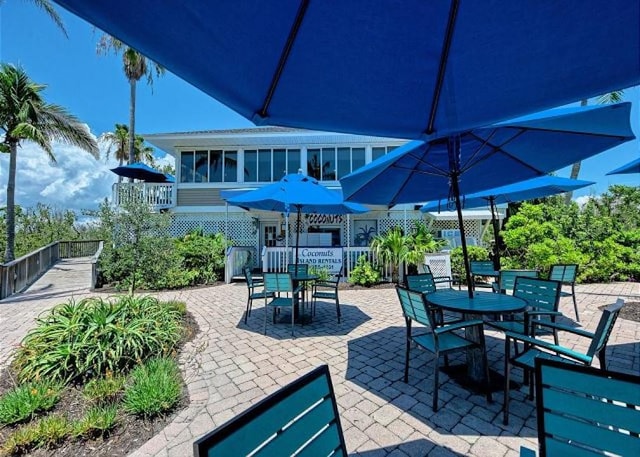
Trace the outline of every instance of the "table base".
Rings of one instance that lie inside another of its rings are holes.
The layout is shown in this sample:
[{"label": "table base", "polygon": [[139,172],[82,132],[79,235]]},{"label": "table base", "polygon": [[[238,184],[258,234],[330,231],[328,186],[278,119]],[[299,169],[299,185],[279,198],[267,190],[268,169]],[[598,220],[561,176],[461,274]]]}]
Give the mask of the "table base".
[{"label": "table base", "polygon": [[[443,373],[447,374],[450,378],[462,387],[476,394],[482,395],[486,394],[486,387],[484,383],[480,383],[468,376],[468,369],[466,364],[458,364],[447,367],[443,366],[439,368]],[[489,373],[490,379],[489,388],[491,392],[502,392],[504,388],[504,378],[503,374],[490,368]],[[510,379],[510,389],[516,390],[520,388],[520,384]]]}]

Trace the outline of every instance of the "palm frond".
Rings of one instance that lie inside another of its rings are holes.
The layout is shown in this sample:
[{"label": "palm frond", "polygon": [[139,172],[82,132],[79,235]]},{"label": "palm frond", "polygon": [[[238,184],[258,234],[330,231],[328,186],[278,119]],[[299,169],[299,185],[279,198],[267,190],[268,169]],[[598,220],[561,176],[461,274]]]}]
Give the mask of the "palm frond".
[{"label": "palm frond", "polygon": [[50,1],[46,0],[31,0],[34,4],[36,6],[44,11],[56,25],[64,34],[68,39],[68,34],[65,27],[63,22],[60,16],[54,8]]}]

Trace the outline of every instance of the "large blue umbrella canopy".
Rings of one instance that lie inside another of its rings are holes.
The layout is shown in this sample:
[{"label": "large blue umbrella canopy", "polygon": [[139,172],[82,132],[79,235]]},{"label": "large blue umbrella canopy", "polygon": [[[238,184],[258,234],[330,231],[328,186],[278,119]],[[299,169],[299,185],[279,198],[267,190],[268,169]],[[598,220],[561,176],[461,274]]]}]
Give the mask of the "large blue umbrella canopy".
[{"label": "large blue umbrella canopy", "polygon": [[632,161],[626,164],[607,173],[607,175],[620,174],[631,174],[640,173],[640,158]]},{"label": "large blue umbrella canopy", "polygon": [[445,135],[640,84],[640,2],[631,0],[546,0],[521,2],[512,0],[463,1],[459,0],[408,0],[401,2],[357,0],[327,1],[281,1],[248,0],[236,1],[132,0],[93,1],[80,0],[54,0],[59,4],[125,43],[259,125],[277,125],[413,139]]},{"label": "large blue umbrella canopy", "polygon": [[456,201],[468,284],[470,279],[461,209],[460,196],[485,189],[537,177],[584,159],[635,138],[630,126],[630,102],[614,105],[558,109],[530,115],[484,128],[474,129],[427,142],[412,141],[340,180],[346,200],[372,204],[388,204],[411,203],[434,199],[450,198]]},{"label": "large blue umbrella canopy", "polygon": [[170,175],[167,175],[141,162],[137,162],[130,164],[121,166],[111,169],[111,171],[120,176],[142,180],[146,182],[154,182],[159,183],[170,182],[175,182],[175,178],[171,181]]},{"label": "large blue umbrella canopy", "polygon": [[298,264],[298,252],[300,217],[301,213],[336,214],[354,214],[367,212],[368,208],[360,204],[343,201],[342,192],[331,190],[322,185],[315,179],[300,172],[295,174],[288,174],[279,181],[269,184],[263,187],[234,196],[230,193],[222,193],[222,197],[226,199],[227,203],[247,209],[256,209],[269,211],[282,212],[288,217],[291,211],[297,212],[298,220],[296,234],[296,240],[295,263]]},{"label": "large blue umbrella canopy", "polygon": [[[494,266],[496,270],[500,270],[500,265],[498,241],[499,229],[496,214],[496,205],[524,201],[572,191],[595,184],[595,182],[551,176],[542,176],[540,177],[463,196],[463,204],[465,208],[490,207],[495,240],[494,253]],[[443,206],[448,207],[452,202],[438,200],[427,203],[420,208],[420,212],[439,212]]]}]

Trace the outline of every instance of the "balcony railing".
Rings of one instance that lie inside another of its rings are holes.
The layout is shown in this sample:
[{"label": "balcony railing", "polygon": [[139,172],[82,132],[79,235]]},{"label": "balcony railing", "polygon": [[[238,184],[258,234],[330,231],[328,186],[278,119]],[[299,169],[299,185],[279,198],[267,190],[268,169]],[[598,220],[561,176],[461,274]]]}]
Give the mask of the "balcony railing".
[{"label": "balcony railing", "polygon": [[134,201],[148,204],[155,210],[159,210],[171,208],[175,206],[175,202],[174,183],[114,183],[112,189],[113,201],[114,205],[119,206],[124,203]]}]

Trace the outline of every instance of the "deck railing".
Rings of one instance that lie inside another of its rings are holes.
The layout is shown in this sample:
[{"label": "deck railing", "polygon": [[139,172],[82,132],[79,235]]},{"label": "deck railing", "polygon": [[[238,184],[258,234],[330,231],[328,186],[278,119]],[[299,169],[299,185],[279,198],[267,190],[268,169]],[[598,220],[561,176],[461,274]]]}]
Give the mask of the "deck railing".
[{"label": "deck railing", "polygon": [[226,253],[225,272],[225,282],[228,283],[232,282],[233,278],[243,275],[242,269],[246,266],[253,268],[258,266],[256,258],[256,248],[251,246],[234,246],[228,248]]},{"label": "deck railing", "polygon": [[32,284],[61,258],[88,257],[96,254],[103,242],[97,240],[83,240],[79,241],[57,241],[6,264],[0,264],[0,300],[22,291]]},{"label": "deck railing", "polygon": [[114,183],[112,187],[113,202],[117,207],[127,202],[133,201],[146,203],[156,210],[171,208],[175,206],[174,183]]}]

